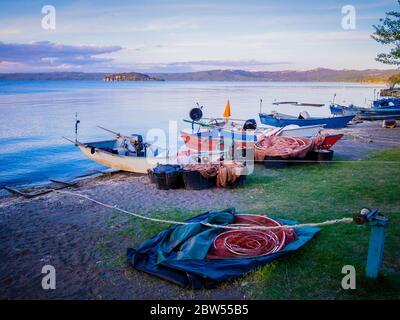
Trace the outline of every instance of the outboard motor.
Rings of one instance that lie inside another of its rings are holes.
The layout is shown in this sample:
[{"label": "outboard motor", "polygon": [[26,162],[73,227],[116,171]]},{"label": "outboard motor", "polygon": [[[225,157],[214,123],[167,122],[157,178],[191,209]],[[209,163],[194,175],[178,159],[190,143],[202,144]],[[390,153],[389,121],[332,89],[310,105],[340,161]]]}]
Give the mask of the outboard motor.
[{"label": "outboard motor", "polygon": [[257,126],[256,120],[254,119],[250,119],[246,120],[243,126],[243,130],[256,130]]},{"label": "outboard motor", "polygon": [[142,135],[136,134],[132,134],[131,137],[135,138],[135,141],[133,142],[132,143],[134,147],[137,154],[137,156],[141,156],[144,148],[143,139]]},{"label": "outboard motor", "polygon": [[306,111],[301,111],[298,117],[298,119],[309,119],[310,117],[309,113]]}]

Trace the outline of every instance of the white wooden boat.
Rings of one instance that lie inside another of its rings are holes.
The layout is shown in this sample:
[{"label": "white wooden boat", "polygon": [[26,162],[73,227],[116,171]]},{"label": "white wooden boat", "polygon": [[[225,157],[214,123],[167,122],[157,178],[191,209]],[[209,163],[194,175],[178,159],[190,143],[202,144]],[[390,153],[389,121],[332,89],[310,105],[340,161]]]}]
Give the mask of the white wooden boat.
[{"label": "white wooden boat", "polygon": [[119,170],[138,173],[147,173],[147,170],[153,168],[157,163],[164,164],[169,163],[169,157],[150,157],[131,154],[127,154],[125,155],[116,153],[117,147],[116,149],[117,139],[113,140],[84,143],[78,143],[78,146],[84,156],[101,164],[108,167]]},{"label": "white wooden boat", "polygon": [[144,174],[148,172],[148,169],[152,169],[158,164],[184,164],[196,162],[197,163],[207,163],[211,161],[217,161],[221,159],[221,152],[196,152],[192,150],[182,150],[176,155],[170,156],[165,152],[161,154],[157,154],[157,152],[150,149],[146,146],[138,152],[128,145],[121,146],[121,141],[117,139],[109,140],[84,143],[78,142],[74,142],[79,148],[83,155],[90,159],[110,168],[125,171]]}]

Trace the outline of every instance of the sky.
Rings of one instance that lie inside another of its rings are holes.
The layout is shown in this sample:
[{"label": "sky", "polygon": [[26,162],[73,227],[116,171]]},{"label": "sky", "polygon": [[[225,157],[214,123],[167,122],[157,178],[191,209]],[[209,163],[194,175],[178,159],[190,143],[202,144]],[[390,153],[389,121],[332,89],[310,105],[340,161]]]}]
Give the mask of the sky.
[{"label": "sky", "polygon": [[[271,0],[253,1],[219,0],[187,1],[171,0],[167,1],[75,0],[62,1],[54,0],[0,0],[0,72],[37,72],[60,71],[109,72],[182,72],[219,69],[237,69],[253,71],[268,70],[307,70],[321,67],[336,69],[388,69],[393,67],[375,61],[376,54],[389,50],[369,37],[374,30],[372,26],[385,16],[385,12],[400,9],[397,0],[350,0],[344,1],[316,0]],[[42,14],[42,7],[50,4],[55,10],[55,20],[45,9]],[[346,4],[355,8],[355,20],[346,9]]]}]

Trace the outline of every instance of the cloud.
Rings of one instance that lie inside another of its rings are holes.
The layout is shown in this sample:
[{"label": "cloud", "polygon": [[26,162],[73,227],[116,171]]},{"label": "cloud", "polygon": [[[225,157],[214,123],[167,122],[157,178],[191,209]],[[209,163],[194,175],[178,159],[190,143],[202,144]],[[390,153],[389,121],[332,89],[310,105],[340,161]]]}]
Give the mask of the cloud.
[{"label": "cloud", "polygon": [[161,31],[184,30],[191,29],[200,27],[198,23],[196,23],[196,19],[183,19],[180,17],[170,17],[166,18],[162,18],[150,21],[147,23],[140,25],[129,27],[127,31],[136,32],[148,32]]},{"label": "cloud", "polygon": [[102,57],[97,57],[100,55],[112,53],[123,49],[119,46],[92,46],[84,45],[80,46],[76,45],[65,45],[44,41],[26,44],[8,43],[0,42],[0,62],[5,62],[18,63],[33,67],[41,67],[76,66],[80,66],[108,62],[112,61],[114,59]]}]

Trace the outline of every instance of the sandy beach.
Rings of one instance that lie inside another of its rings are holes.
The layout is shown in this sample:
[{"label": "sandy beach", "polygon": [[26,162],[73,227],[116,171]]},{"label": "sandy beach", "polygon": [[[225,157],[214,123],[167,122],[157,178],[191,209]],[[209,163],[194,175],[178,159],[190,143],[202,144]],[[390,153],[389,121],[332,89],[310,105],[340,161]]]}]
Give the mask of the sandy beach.
[{"label": "sandy beach", "polygon": [[[246,299],[246,293],[239,281],[228,282],[212,290],[185,290],[175,285],[132,269],[125,261],[126,248],[138,245],[149,236],[140,221],[84,200],[64,194],[51,193],[31,199],[13,195],[0,197],[0,253],[2,257],[0,268],[0,299],[205,299]],[[176,210],[201,213],[205,211],[234,207],[243,211],[256,208],[252,206],[253,186],[235,190],[217,189],[198,191],[176,190],[161,191],[150,183],[147,176],[140,176],[121,172],[80,181],[76,186],[65,190],[87,195],[98,200],[138,213],[149,215],[173,212]],[[367,122],[344,128],[345,137],[334,146],[335,159],[344,160],[358,160],[368,158],[376,151],[400,146],[400,128],[390,129],[381,128],[381,122]],[[41,288],[41,267],[47,264],[53,265],[57,271],[57,289],[46,291]],[[255,174],[261,175],[272,174],[261,165],[257,165]]]}]

